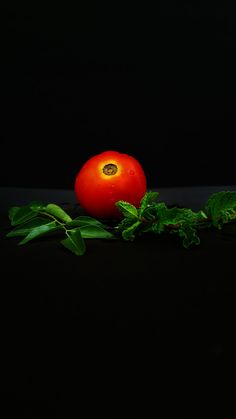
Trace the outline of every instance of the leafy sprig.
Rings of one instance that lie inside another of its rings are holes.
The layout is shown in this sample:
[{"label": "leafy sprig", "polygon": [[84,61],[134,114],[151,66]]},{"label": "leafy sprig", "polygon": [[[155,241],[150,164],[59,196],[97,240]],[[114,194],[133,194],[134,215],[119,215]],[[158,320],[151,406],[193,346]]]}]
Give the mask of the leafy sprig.
[{"label": "leafy sprig", "polygon": [[9,209],[9,217],[12,229],[7,233],[7,237],[22,237],[21,241],[17,244],[23,245],[39,237],[59,232],[64,237],[60,242],[63,246],[78,256],[85,254],[86,249],[85,239],[109,239],[122,238],[128,241],[132,241],[136,238],[146,233],[160,234],[164,233],[177,234],[180,238],[184,247],[188,248],[193,245],[200,245],[200,239],[198,230],[211,227],[222,229],[224,224],[236,221],[236,191],[223,191],[212,194],[204,205],[203,209],[196,212],[189,208],[169,207],[162,201],[158,201],[159,193],[150,191],[144,195],[138,208],[128,202],[120,200],[116,204],[122,215],[122,219],[115,225],[109,226],[94,218],[84,215],[79,216],[73,219],[65,210],[58,205],[52,203],[46,204],[39,202],[32,202],[26,206],[18,207],[13,207]]},{"label": "leafy sprig", "polygon": [[133,205],[123,201],[118,201],[116,205],[122,213],[124,217],[121,222],[117,225],[116,229],[121,236],[126,240],[133,240],[137,237],[146,233],[160,234],[166,232],[178,234],[182,241],[184,247],[187,248],[191,246],[200,244],[200,239],[198,233],[199,229],[212,227],[222,228],[223,224],[234,221],[236,221],[236,192],[232,191],[223,191],[212,194],[207,201],[202,210],[195,212],[188,208],[184,208],[174,207],[170,208],[163,202],[157,202],[158,193],[150,191],[146,193],[142,200],[139,209],[134,208]]},{"label": "leafy sprig", "polygon": [[104,224],[98,220],[88,216],[78,216],[72,220],[69,214],[62,209],[59,205],[53,204],[45,204],[37,202],[33,202],[25,206],[9,208],[9,217],[11,224],[14,228],[7,233],[7,237],[14,237],[21,236],[25,237],[17,244],[21,245],[25,244],[36,238],[53,233],[59,232],[65,236],[60,242],[62,245],[75,254],[79,256],[84,254],[86,250],[85,239],[95,238],[110,239],[114,238],[114,235],[106,229]]}]

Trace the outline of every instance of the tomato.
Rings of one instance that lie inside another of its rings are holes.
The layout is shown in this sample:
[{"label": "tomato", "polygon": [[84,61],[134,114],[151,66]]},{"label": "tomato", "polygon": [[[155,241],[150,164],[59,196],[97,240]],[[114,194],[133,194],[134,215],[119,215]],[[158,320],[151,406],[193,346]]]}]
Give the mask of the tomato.
[{"label": "tomato", "polygon": [[82,208],[93,217],[113,219],[120,218],[121,214],[115,204],[119,200],[123,200],[133,204],[134,206],[139,207],[141,198],[144,196],[147,188],[147,182],[145,173],[143,168],[137,159],[132,156],[115,151],[105,151],[101,153],[93,156],[86,161],[77,174],[75,181],[74,189],[76,197]]}]

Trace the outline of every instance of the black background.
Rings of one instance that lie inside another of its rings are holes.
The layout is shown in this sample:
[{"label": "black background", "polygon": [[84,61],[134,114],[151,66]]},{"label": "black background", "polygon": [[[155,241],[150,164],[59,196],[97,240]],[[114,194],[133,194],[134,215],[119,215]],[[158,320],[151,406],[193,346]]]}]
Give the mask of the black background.
[{"label": "black background", "polygon": [[133,6],[120,3],[106,5],[96,2],[78,2],[75,7],[70,5],[42,6],[34,3],[13,5],[9,3],[1,7],[2,48],[1,53],[1,98],[2,102],[1,125],[1,186],[15,186],[73,188],[75,175],[84,161],[92,155],[107,149],[113,149],[134,155],[145,166],[149,187],[216,184],[235,184],[233,147],[235,132],[235,76],[236,6],[234,2],[216,2],[210,7],[191,1],[176,2],[172,0],[156,3],[157,8],[142,4]]},{"label": "black background", "polygon": [[[191,1],[170,1],[155,3],[155,9],[144,3],[133,7],[120,3],[105,5],[88,1],[70,5],[42,6],[35,2],[1,5],[0,21],[2,33],[1,64],[1,145],[0,186],[72,189],[76,172],[88,157],[105,149],[114,149],[135,155],[145,168],[150,186],[235,185],[235,158],[233,153],[235,125],[235,77],[236,5],[232,2],[216,2],[210,7]],[[207,384],[207,402],[212,388],[206,377],[212,362],[218,388],[233,380],[219,380],[220,361],[235,357],[234,329],[235,325],[235,227],[202,232],[200,246],[186,252],[177,240],[166,237],[138,240],[133,243],[89,241],[86,254],[79,260],[62,249],[54,238],[35,242],[30,246],[17,246],[18,240],[4,241],[10,223],[4,209],[2,216],[1,308],[2,360],[7,370],[2,380],[8,412],[16,403],[18,416],[23,412],[24,417],[43,417],[46,410],[60,415],[62,399],[73,397],[78,411],[85,392],[88,397],[87,410],[93,405],[99,412],[94,393],[106,407],[112,395],[118,399],[113,403],[112,412],[126,399],[139,409],[139,397],[131,398],[134,382],[143,395],[143,389],[154,383],[166,391],[168,399],[164,411],[171,404],[176,408],[169,386],[181,391],[180,403],[181,411],[188,400],[183,382],[195,398],[191,406],[199,406],[203,384]],[[197,382],[194,367],[198,362],[208,364],[200,374],[200,385],[194,392],[192,383]],[[155,390],[155,408],[160,410],[160,392]],[[223,399],[215,395],[210,410]],[[65,401],[66,417],[72,404]],[[183,365],[187,367],[189,377],[183,377]],[[199,194],[192,194],[189,199],[199,199]],[[163,365],[165,381],[159,375]],[[233,371],[231,362],[226,371]],[[74,381],[81,387],[77,392]],[[22,192],[21,199],[29,198]]]}]

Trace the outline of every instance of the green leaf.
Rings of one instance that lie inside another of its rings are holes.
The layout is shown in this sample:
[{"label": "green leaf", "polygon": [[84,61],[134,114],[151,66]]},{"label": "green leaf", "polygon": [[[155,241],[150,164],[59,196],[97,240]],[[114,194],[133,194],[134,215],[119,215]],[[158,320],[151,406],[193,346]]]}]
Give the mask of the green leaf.
[{"label": "green leaf", "polygon": [[66,227],[69,228],[81,227],[85,225],[87,226],[88,225],[97,226],[103,228],[107,227],[104,224],[96,219],[88,216],[78,216],[71,221],[66,224]]},{"label": "green leaf", "polygon": [[41,217],[36,217],[24,223],[12,230],[8,233],[5,235],[8,237],[24,236],[28,234],[31,230],[42,225],[48,224],[48,219]]},{"label": "green leaf", "polygon": [[185,223],[196,225],[198,221],[207,218],[203,211],[195,212],[188,208],[177,208],[179,207],[168,208],[165,203],[161,202],[161,203],[155,205],[156,216],[156,220],[153,225],[153,232],[160,233],[166,229],[166,227],[179,228]]},{"label": "green leaf", "polygon": [[27,221],[37,216],[37,212],[31,209],[29,204],[26,206],[18,207],[14,207],[10,208],[9,213],[9,217],[11,221],[11,225],[14,226],[18,225]]},{"label": "green leaf", "polygon": [[38,237],[49,233],[58,230],[62,228],[62,227],[58,225],[55,221],[53,221],[43,225],[41,225],[30,230],[30,231],[27,235],[19,244],[20,245],[26,244],[28,242]]},{"label": "green leaf", "polygon": [[121,233],[128,228],[134,224],[135,220],[136,219],[128,218],[123,218],[118,224],[115,228],[115,232],[116,231],[119,233]]},{"label": "green leaf", "polygon": [[125,201],[121,200],[116,202],[116,205],[118,208],[122,213],[125,217],[133,218],[137,218],[138,216],[138,212],[137,208],[133,205]]},{"label": "green leaf", "polygon": [[22,223],[34,217],[38,214],[38,212],[44,208],[44,204],[40,202],[36,201],[33,201],[27,205],[19,207],[20,206],[15,206],[10,208],[8,214],[12,225],[17,225]]},{"label": "green leaf", "polygon": [[39,212],[39,211],[44,209],[45,208],[45,204],[39,201],[32,201],[29,205],[30,208],[34,211]]},{"label": "green leaf", "polygon": [[208,217],[212,218],[212,224],[216,227],[221,228],[223,224],[236,219],[236,191],[220,191],[222,192],[217,192],[211,195],[207,201],[204,209]]},{"label": "green leaf", "polygon": [[83,238],[90,239],[113,239],[115,238],[113,234],[101,227],[96,225],[85,225],[81,227],[80,226],[80,231]]},{"label": "green leaf", "polygon": [[80,256],[84,254],[86,250],[86,248],[84,240],[81,235],[80,230],[79,228],[72,230],[67,232],[68,237],[65,239],[61,241],[61,244],[67,248],[69,250],[78,256]]},{"label": "green leaf", "polygon": [[178,231],[179,236],[183,239],[183,245],[185,248],[189,248],[192,245],[199,245],[200,243],[200,239],[195,229],[190,225],[186,223],[181,226]]},{"label": "green leaf", "polygon": [[135,238],[135,234],[140,225],[142,224],[141,221],[136,221],[136,222],[131,225],[131,226],[124,230],[123,229],[122,235],[123,239],[129,241],[133,241]]},{"label": "green leaf", "polygon": [[142,199],[141,201],[140,210],[140,216],[142,216],[144,212],[157,198],[159,194],[160,193],[156,192],[148,191],[150,192],[146,192],[146,193]]},{"label": "green leaf", "polygon": [[12,225],[13,220],[16,216],[17,213],[20,209],[20,207],[14,206],[15,207],[11,207],[9,210],[8,215],[11,222]]},{"label": "green leaf", "polygon": [[145,208],[142,212],[142,214],[140,210],[140,216],[143,220],[150,221],[154,221],[156,217],[156,205],[152,204],[151,204]]},{"label": "green leaf", "polygon": [[48,204],[44,209],[45,212],[51,215],[52,215],[59,220],[65,223],[68,223],[72,221],[72,219],[60,206],[50,203],[52,204]]}]

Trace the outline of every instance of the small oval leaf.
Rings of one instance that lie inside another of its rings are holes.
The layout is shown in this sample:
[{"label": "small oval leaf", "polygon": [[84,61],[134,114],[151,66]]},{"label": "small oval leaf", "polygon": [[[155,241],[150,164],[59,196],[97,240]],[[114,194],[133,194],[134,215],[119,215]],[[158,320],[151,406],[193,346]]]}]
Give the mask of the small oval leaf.
[{"label": "small oval leaf", "polygon": [[50,232],[58,230],[62,229],[61,228],[61,227],[57,225],[58,224],[54,221],[50,222],[50,223],[33,228],[28,234],[19,244],[20,245],[21,245],[25,244],[34,239],[38,237],[49,233]]},{"label": "small oval leaf", "polygon": [[68,223],[72,221],[72,219],[60,206],[50,203],[52,204],[48,204],[45,208],[45,211],[49,214],[50,214],[54,216],[59,220],[63,221],[64,223]]},{"label": "small oval leaf", "polygon": [[82,237],[79,229],[75,229],[67,232],[68,237],[65,239],[61,241],[61,244],[67,248],[69,250],[78,256],[80,256],[84,254],[86,250],[85,242],[84,241]]},{"label": "small oval leaf", "polygon": [[80,231],[83,238],[90,239],[113,239],[115,238],[112,233],[99,226],[93,225],[85,225],[81,227],[80,226]]}]

